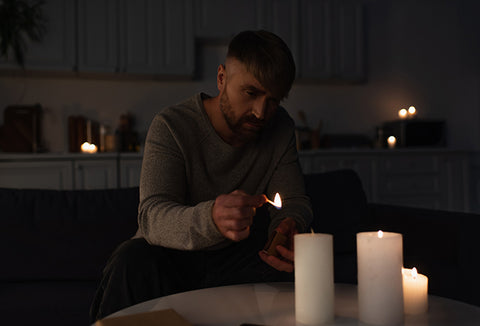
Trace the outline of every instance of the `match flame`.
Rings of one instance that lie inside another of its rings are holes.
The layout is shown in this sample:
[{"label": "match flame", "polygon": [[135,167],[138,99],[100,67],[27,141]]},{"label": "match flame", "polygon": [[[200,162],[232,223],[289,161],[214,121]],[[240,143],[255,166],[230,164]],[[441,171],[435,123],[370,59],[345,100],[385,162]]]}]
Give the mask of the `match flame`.
[{"label": "match flame", "polygon": [[273,205],[279,208],[283,207],[282,206],[282,201],[280,196],[277,192],[274,198],[274,203]]},{"label": "match flame", "polygon": [[275,201],[272,201],[267,198],[267,202],[274,206],[278,209],[282,208],[282,203],[281,198],[279,194],[280,193],[276,193],[274,200]]},{"label": "match flame", "polygon": [[378,233],[378,238],[383,238],[384,233],[382,232],[384,231],[379,230]]}]

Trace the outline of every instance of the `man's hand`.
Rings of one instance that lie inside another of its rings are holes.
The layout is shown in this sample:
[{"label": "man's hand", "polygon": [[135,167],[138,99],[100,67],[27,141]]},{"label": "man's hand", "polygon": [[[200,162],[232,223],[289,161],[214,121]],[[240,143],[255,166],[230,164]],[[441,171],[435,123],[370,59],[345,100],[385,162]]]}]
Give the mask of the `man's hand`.
[{"label": "man's hand", "polygon": [[219,230],[225,237],[234,241],[240,241],[247,238],[250,232],[250,226],[253,221],[253,217],[256,212],[256,208],[261,207],[266,201],[266,197],[263,195],[249,195],[239,189],[232,192],[233,193],[221,195],[217,197],[213,206],[212,213],[213,220]]},{"label": "man's hand", "polygon": [[259,253],[260,258],[266,263],[278,270],[288,272],[293,272],[294,268],[294,256],[293,241],[294,235],[298,233],[295,221],[291,218],[285,218],[278,226],[275,230],[280,233],[284,234],[287,238],[287,243],[286,247],[279,245],[276,246],[277,251],[283,258],[278,258],[261,251]]}]

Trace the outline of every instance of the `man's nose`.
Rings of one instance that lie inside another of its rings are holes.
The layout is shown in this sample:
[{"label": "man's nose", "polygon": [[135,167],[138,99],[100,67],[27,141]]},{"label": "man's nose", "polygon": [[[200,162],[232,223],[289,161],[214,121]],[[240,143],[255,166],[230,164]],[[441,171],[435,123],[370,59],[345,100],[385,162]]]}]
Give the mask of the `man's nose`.
[{"label": "man's nose", "polygon": [[259,120],[264,120],[267,107],[267,101],[262,99],[260,99],[254,103],[252,110],[253,115]]}]

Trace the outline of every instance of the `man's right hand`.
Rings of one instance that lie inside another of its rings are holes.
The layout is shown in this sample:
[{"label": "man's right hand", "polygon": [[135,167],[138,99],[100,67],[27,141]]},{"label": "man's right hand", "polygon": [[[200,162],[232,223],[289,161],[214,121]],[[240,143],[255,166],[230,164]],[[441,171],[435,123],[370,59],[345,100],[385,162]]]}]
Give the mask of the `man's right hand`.
[{"label": "man's right hand", "polygon": [[250,232],[250,227],[253,221],[253,217],[256,213],[256,209],[266,203],[266,197],[263,195],[249,195],[241,190],[236,190],[229,194],[224,194],[217,197],[213,206],[212,213],[213,220],[219,230],[225,237],[234,241],[240,241],[247,238]]}]

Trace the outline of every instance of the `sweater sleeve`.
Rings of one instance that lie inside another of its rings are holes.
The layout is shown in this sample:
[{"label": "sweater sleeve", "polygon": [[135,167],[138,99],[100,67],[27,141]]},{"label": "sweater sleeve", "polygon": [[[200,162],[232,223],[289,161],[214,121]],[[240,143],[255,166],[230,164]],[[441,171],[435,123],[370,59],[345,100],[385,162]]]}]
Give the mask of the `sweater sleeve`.
[{"label": "sweater sleeve", "polygon": [[138,220],[139,228],[137,235],[145,238],[150,244],[183,250],[196,250],[216,246],[226,240],[218,230],[212,219],[212,208],[214,200],[202,202],[192,206],[188,202],[188,193],[184,157],[175,137],[175,133],[161,115],[157,115],[152,122],[146,138],[140,183],[140,199]]}]

